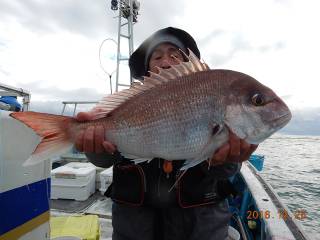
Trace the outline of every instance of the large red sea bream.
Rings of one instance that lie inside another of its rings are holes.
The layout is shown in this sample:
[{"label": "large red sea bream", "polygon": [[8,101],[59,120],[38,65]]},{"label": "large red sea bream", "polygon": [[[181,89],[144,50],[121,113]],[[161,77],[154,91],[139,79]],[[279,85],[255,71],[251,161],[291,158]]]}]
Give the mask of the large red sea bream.
[{"label": "large red sea bream", "polygon": [[134,85],[129,89],[107,96],[92,110],[96,115],[95,120],[80,123],[71,117],[54,115],[32,112],[24,112],[12,113],[11,116],[23,122],[35,131],[42,137],[42,141],[25,164],[34,164],[51,156],[59,154],[72,147],[77,132],[91,125],[99,125],[105,128],[105,138],[116,145],[121,154],[138,162],[150,160],[157,157],[169,160],[186,160],[183,170],[191,167],[211,157],[217,148],[228,141],[228,129],[232,130],[237,136],[252,144],[260,143],[288,123],[291,118],[290,111],[284,102],[270,89],[244,73],[228,70],[211,70],[190,51],[189,62],[183,62],[168,69],[159,69],[159,73],[150,73],[150,77],[145,77],[143,83]]}]

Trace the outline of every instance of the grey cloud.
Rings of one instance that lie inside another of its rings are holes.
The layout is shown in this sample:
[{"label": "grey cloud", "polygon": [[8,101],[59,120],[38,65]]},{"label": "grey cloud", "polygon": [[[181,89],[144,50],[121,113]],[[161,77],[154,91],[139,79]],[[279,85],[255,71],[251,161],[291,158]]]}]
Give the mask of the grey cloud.
[{"label": "grey cloud", "polygon": [[38,95],[45,96],[46,99],[51,100],[56,99],[60,99],[64,101],[95,101],[100,100],[103,96],[103,94],[99,93],[94,89],[90,88],[80,88],[72,90],[66,90],[55,87],[41,87],[41,82],[34,82],[30,83],[20,83],[18,84],[20,88],[26,89],[33,94]]},{"label": "grey cloud", "polygon": [[0,38],[0,46],[1,48],[5,48],[6,46],[6,45]]},{"label": "grey cloud", "polygon": [[198,45],[202,46],[210,44],[213,38],[216,38],[225,34],[226,33],[225,31],[221,29],[216,29],[218,30],[214,30],[207,34],[204,38],[200,39],[199,38]]},{"label": "grey cloud", "polygon": [[6,76],[9,76],[10,74],[8,71],[4,70],[2,66],[0,64],[0,72]]},{"label": "grey cloud", "polygon": [[319,120],[320,113],[320,109],[319,107],[317,108],[307,108],[303,110],[296,110],[292,111],[293,118],[292,119],[289,123],[282,131],[283,133],[297,135],[320,135],[320,118]]},{"label": "grey cloud", "polygon": [[285,95],[279,96],[282,98],[280,99],[287,100],[291,99],[294,95],[288,94],[290,95]]},{"label": "grey cloud", "polygon": [[57,29],[61,29],[85,35],[89,37],[109,33],[114,33],[116,30],[116,22],[113,18],[113,14],[111,10],[109,1],[96,1],[84,0],[78,1],[74,0],[66,1],[45,1],[25,0],[21,1],[17,0],[5,0],[0,2],[0,18],[13,18],[19,22],[25,27],[37,32],[47,32],[54,31]]},{"label": "grey cloud", "polygon": [[134,27],[136,35],[134,37],[134,42],[140,43],[151,34],[156,31],[160,28],[162,28],[170,26],[174,26],[179,27],[179,16],[182,16],[184,12],[184,5],[185,5],[183,0],[171,1],[173,0],[151,1],[144,1],[140,0],[140,9],[138,19],[138,23]]},{"label": "grey cloud", "polygon": [[[63,105],[61,101],[31,101],[30,108],[29,106],[29,111],[33,111],[45,113],[56,114],[62,114],[63,106]],[[91,104],[82,104],[77,106],[75,114],[76,114],[81,111],[88,111],[95,105]],[[74,110],[74,105],[68,104],[70,105],[67,105],[63,113],[63,115],[69,116],[73,116]]]},{"label": "grey cloud", "polygon": [[[23,0],[5,0],[0,2],[0,19],[4,19],[13,18],[19,22],[25,27],[39,33],[55,31],[61,29],[81,34],[90,37],[102,36],[115,37],[118,29],[118,22],[117,18],[118,12],[110,10],[110,4],[111,0],[100,0],[96,1],[88,0],[49,1]],[[173,21],[173,19],[183,13],[183,0],[173,1],[167,0],[161,1],[140,1],[140,9],[138,18],[138,22],[135,26],[135,41],[140,42],[151,33],[160,27],[172,25],[177,25]]]},{"label": "grey cloud", "polygon": [[[62,101],[98,101],[103,98],[104,94],[98,93],[95,89],[87,88],[82,88],[71,90],[66,90],[55,87],[41,87],[41,82],[33,82],[27,84],[21,83],[17,84],[23,89],[27,89],[31,94],[31,102],[29,110],[34,111],[55,114],[61,114],[63,107]],[[77,106],[77,112],[82,111],[88,111],[95,105],[91,104],[82,104]],[[67,105],[64,115],[72,115],[73,111],[74,105]],[[33,101],[32,95],[39,95],[43,96],[47,100],[41,101]]]},{"label": "grey cloud", "polygon": [[[281,50],[287,46],[283,41],[279,41],[272,43],[265,44],[260,46],[254,46],[254,43],[244,36],[238,33],[234,33],[231,40],[231,45],[230,50],[223,54],[218,54],[214,53],[210,54],[210,58],[205,60],[211,63],[215,66],[223,65],[224,64],[231,60],[236,53],[244,51],[258,51],[264,53],[264,52]],[[226,32],[222,30],[218,29],[213,31],[199,41],[200,48],[210,48],[210,44],[214,45],[215,38],[225,37]]]},{"label": "grey cloud", "polygon": [[237,51],[249,51],[253,49],[252,44],[242,35],[238,34],[233,38],[232,43],[233,47],[232,51],[236,52]]},{"label": "grey cloud", "polygon": [[[57,114],[61,114],[63,106],[61,101],[31,101],[29,108],[29,111],[41,112],[44,113]],[[71,111],[68,107],[68,111],[66,115],[71,115],[72,109]]]},{"label": "grey cloud", "polygon": [[[241,35],[237,34],[233,36],[232,37],[230,50],[228,51],[224,54],[217,54],[213,52],[210,56],[211,57],[205,61],[207,61],[213,64],[213,66],[217,66],[222,65],[226,63],[232,59],[234,55],[235,54],[240,51],[252,51],[253,49],[252,44]],[[218,31],[214,31],[205,37],[203,41],[202,39],[201,42],[205,42],[207,44],[204,46],[208,46],[210,44],[215,44],[211,42],[215,40],[212,38],[217,38],[221,37],[227,33],[221,30],[216,30]]]},{"label": "grey cloud", "polygon": [[258,49],[258,51],[262,52],[275,51],[284,49],[286,46],[286,44],[284,42],[280,41],[274,43],[273,44],[260,46],[256,49]]}]

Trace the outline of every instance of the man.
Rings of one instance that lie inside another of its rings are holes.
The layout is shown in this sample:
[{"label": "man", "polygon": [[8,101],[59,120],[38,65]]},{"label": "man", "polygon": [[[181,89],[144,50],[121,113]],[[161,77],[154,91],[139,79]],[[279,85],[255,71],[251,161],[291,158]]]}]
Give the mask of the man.
[{"label": "man", "polygon": [[[247,160],[257,146],[251,145],[240,139],[230,132],[229,142],[216,151],[213,157],[207,161],[189,169],[172,191],[169,191],[179,176],[179,169],[182,165],[182,161],[175,161],[171,162],[163,159],[155,159],[148,163],[135,164],[124,158],[116,150],[116,146],[104,139],[104,129],[91,127],[79,135],[76,142],[77,149],[86,152],[90,161],[99,166],[106,167],[113,165],[113,188],[107,193],[114,201],[112,213],[113,217],[113,240],[120,240],[168,239],[183,240],[187,239],[194,240],[225,239],[227,235],[228,223],[231,217],[225,199],[226,195],[220,190],[227,179],[239,171],[242,161]],[[131,56],[129,62],[132,77],[142,79],[143,76],[148,75],[148,71],[157,72],[159,67],[165,69],[186,60],[182,52],[188,54],[188,49],[192,50],[200,59],[200,53],[194,39],[185,31],[169,27],[156,32],[143,42]],[[92,116],[90,113],[79,113],[77,117],[78,121],[90,120]]]}]

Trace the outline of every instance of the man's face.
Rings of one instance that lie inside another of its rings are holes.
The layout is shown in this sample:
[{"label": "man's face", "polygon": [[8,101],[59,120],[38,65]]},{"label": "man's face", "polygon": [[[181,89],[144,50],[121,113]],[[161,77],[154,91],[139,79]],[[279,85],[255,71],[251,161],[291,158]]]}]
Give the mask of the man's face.
[{"label": "man's face", "polygon": [[165,69],[170,68],[171,65],[175,65],[184,60],[182,53],[177,47],[169,43],[165,43],[158,45],[154,50],[150,58],[149,63],[149,71],[153,72],[158,73],[158,71],[157,67]]}]

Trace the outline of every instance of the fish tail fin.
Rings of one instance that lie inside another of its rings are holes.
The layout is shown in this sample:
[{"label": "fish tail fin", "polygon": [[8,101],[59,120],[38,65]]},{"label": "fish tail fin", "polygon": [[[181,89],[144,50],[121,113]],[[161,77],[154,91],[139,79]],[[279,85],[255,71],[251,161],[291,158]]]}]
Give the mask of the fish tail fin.
[{"label": "fish tail fin", "polygon": [[69,131],[70,123],[77,121],[70,117],[50,114],[33,112],[15,112],[10,114],[10,116],[20,121],[26,125],[34,130],[42,139],[30,157],[24,162],[23,166],[33,165],[43,161],[51,157],[56,156],[65,152],[72,148],[73,144]]}]

